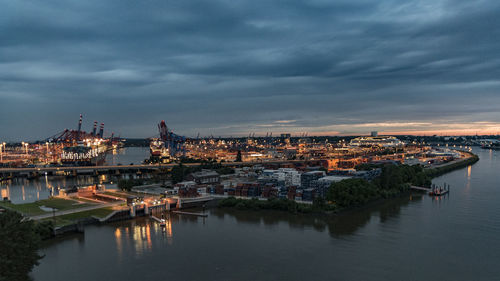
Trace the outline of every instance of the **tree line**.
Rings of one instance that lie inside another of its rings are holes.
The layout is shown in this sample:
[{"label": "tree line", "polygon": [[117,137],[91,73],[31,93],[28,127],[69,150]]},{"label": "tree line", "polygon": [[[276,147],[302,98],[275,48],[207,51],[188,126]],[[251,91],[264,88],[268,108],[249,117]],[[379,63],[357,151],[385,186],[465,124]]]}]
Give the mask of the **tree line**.
[{"label": "tree line", "polygon": [[38,253],[42,240],[47,239],[53,236],[53,225],[51,221],[39,222],[25,219],[21,214],[10,210],[6,210],[0,213],[0,281],[31,280],[29,274],[35,265],[39,265],[39,260],[44,257]]}]

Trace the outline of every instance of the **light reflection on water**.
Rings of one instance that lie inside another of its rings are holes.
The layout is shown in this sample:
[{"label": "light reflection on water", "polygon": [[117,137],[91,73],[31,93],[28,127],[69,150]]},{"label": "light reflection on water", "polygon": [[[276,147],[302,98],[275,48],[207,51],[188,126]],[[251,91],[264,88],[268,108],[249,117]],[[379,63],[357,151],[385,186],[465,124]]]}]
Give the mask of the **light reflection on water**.
[{"label": "light reflection on water", "polygon": [[116,247],[118,256],[120,259],[121,261],[121,257],[123,253],[122,246],[121,228],[119,227],[117,227],[114,234],[115,234]]},{"label": "light reflection on water", "polygon": [[[34,272],[35,280],[65,281],[71,275],[73,281],[99,279],[114,280],[161,280],[166,279],[189,280],[421,280],[497,280],[500,275],[498,250],[500,246],[500,190],[498,186],[498,171],[500,164],[498,157],[489,158],[489,151],[475,151],[482,158],[476,165],[449,173],[434,180],[436,184],[446,183],[452,185],[449,196],[434,198],[424,194],[414,194],[409,198],[401,198],[332,217],[287,214],[283,212],[210,209],[205,224],[202,218],[173,215],[167,219],[168,225],[163,229],[153,220],[146,218],[87,227],[85,234],[50,242],[43,251],[46,256]],[[76,271],[80,264],[85,264],[84,270]],[[102,264],[106,264],[106,272],[102,271]]]},{"label": "light reflection on water", "polygon": [[[16,204],[21,203],[29,203],[38,200],[47,199],[49,196],[58,194],[58,189],[68,187],[107,183],[106,188],[115,188],[117,183],[111,184],[114,178],[109,175],[100,175],[99,177],[89,176],[68,177],[58,176],[53,176],[49,177],[45,176],[35,179],[18,178],[8,181],[0,182],[0,192],[2,196],[0,199],[7,198]],[[119,154],[113,156],[110,161],[116,164],[128,164],[132,163],[137,164],[141,163],[145,158],[145,154],[149,153],[148,148],[137,148],[133,147],[120,150]],[[133,175],[123,175],[128,177]]]},{"label": "light reflection on water", "polygon": [[125,253],[129,254],[132,252],[135,257],[138,258],[152,251],[154,244],[152,237],[165,237],[168,245],[172,245],[173,241],[172,221],[167,212],[166,217],[165,226],[161,226],[157,221],[146,219],[131,220],[130,223],[123,226],[117,226],[114,232],[114,238],[116,242],[116,249],[119,260],[122,260]]},{"label": "light reflection on water", "polygon": [[[52,195],[57,195],[59,189],[70,187],[97,184],[105,182],[109,182],[109,178],[107,175],[104,181],[92,176],[80,176],[72,178],[58,177],[44,177],[40,179],[34,179],[30,180],[23,178],[14,179],[6,182],[0,183],[0,186],[2,197],[6,197],[15,204],[28,203],[38,200],[46,199]],[[108,185],[108,187],[113,187],[117,185]]]},{"label": "light reflection on water", "polygon": [[114,152],[106,154],[106,165],[117,165],[119,164],[124,165],[135,164],[133,165],[142,164],[145,159],[149,158],[150,153],[149,148],[145,147],[127,147],[129,148],[124,148],[112,151]]}]

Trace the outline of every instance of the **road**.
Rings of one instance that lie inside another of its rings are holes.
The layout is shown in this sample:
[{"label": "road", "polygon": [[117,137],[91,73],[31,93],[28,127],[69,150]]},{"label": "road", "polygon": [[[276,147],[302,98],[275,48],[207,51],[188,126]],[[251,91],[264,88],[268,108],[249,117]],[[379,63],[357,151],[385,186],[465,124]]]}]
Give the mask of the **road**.
[{"label": "road", "polygon": [[[132,165],[121,165],[87,166],[42,167],[20,168],[0,168],[0,173],[6,173],[33,172],[74,171],[76,170],[81,171],[88,170],[133,170],[148,169],[171,168],[178,165],[178,163],[168,163],[170,164],[152,165],[148,164]],[[319,159],[315,160],[280,160],[264,161],[242,162],[222,162],[221,165],[226,166],[253,165],[264,164],[297,163],[315,161],[319,161]],[[203,165],[200,163],[184,163],[182,165],[191,167]]]}]

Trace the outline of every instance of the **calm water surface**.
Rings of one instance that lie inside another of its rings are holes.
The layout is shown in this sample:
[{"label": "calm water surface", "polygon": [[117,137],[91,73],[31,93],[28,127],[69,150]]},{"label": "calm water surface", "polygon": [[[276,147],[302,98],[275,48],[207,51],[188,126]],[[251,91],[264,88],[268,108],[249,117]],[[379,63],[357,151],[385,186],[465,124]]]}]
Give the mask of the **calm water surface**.
[{"label": "calm water surface", "polygon": [[456,171],[436,179],[435,184],[449,183],[453,187],[450,196],[439,200],[420,195],[389,202],[333,218],[291,215],[279,212],[227,211],[212,209],[207,219],[172,215],[168,227],[164,230],[147,218],[99,226],[87,227],[84,235],[76,235],[49,242],[43,250],[45,257],[33,273],[34,280],[284,280],[500,280],[500,191],[499,187],[500,153],[476,149],[481,159],[475,166]]},{"label": "calm water surface", "polygon": [[150,152],[149,147],[127,147],[115,151],[115,153],[108,153],[106,156],[106,165],[117,165],[119,164],[124,165],[135,164],[133,165],[142,164],[144,160],[150,158]]},{"label": "calm water surface", "polygon": [[[15,204],[28,203],[48,198],[52,194],[57,195],[60,188],[97,184],[105,184],[106,188],[116,188],[116,177],[111,177],[108,175],[103,175],[98,177],[88,176],[80,176],[72,178],[60,177],[41,177],[37,179],[31,180],[24,178],[19,178],[6,182],[0,182],[0,192],[1,198],[7,197]],[[117,165],[141,164],[143,160],[149,157],[149,148],[135,147],[130,147],[118,150],[114,153],[109,153],[106,157],[106,165]],[[126,177],[135,177],[135,175],[123,175]]]}]

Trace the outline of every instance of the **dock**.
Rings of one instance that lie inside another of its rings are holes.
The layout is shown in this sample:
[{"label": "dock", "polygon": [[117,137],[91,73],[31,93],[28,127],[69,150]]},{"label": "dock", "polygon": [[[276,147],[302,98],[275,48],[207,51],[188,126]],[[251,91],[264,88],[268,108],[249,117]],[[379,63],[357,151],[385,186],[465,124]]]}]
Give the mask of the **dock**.
[{"label": "dock", "polygon": [[150,216],[150,218],[151,218],[160,224],[161,227],[165,227],[166,225],[166,220],[163,218],[161,219],[155,216]]},{"label": "dock", "polygon": [[448,194],[450,189],[450,186],[445,183],[443,187],[436,186],[434,185],[430,188],[414,186],[410,186],[411,189],[421,191],[427,192],[430,196],[442,196]]},{"label": "dock", "polygon": [[439,189],[429,192],[429,195],[432,196],[443,196],[449,193],[449,190],[440,190]]},{"label": "dock", "polygon": [[172,213],[177,214],[185,215],[189,215],[203,217],[208,217],[208,214],[202,213],[187,212],[181,211],[172,211]]},{"label": "dock", "polygon": [[151,216],[149,217],[156,221],[160,223],[162,222],[160,218],[153,216]]},{"label": "dock", "polygon": [[422,191],[429,192],[431,191],[431,188],[420,187],[416,186],[410,186],[411,189]]}]

